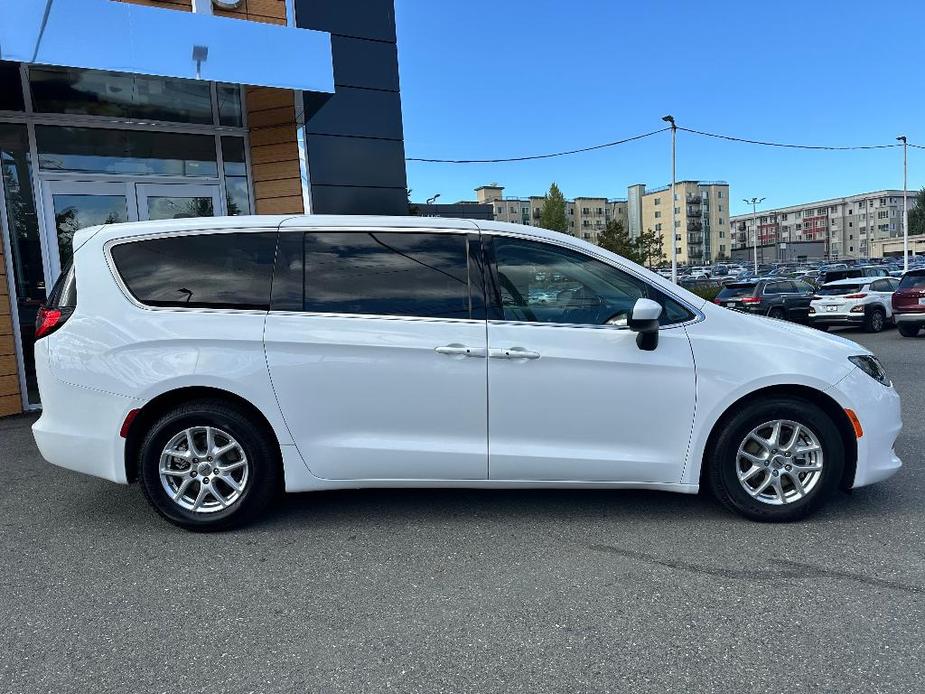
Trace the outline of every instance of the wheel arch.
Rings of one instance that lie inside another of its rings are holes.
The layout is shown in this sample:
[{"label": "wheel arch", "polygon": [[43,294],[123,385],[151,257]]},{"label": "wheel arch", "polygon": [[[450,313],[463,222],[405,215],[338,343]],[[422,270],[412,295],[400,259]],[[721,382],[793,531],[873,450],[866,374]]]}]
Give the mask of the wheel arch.
[{"label": "wheel arch", "polygon": [[840,486],[844,490],[849,491],[855,478],[858,452],[853,425],[841,405],[828,395],[817,389],[808,386],[793,384],[784,384],[765,387],[749,392],[730,404],[713,424],[701,458],[699,480],[702,489],[704,484],[704,476],[708,466],[709,458],[716,444],[717,439],[731,417],[744,406],[755,401],[771,397],[792,397],[808,400],[819,407],[830,416],[841,436],[845,453],[845,463]]},{"label": "wheel arch", "polygon": [[212,399],[224,401],[241,409],[268,435],[277,448],[280,444],[278,436],[267,418],[259,409],[246,399],[230,391],[219,388],[203,386],[188,386],[167,391],[156,396],[146,403],[132,420],[125,437],[124,459],[126,478],[130,484],[137,481],[140,448],[146,432],[151,425],[160,415],[181,404],[200,399]]}]

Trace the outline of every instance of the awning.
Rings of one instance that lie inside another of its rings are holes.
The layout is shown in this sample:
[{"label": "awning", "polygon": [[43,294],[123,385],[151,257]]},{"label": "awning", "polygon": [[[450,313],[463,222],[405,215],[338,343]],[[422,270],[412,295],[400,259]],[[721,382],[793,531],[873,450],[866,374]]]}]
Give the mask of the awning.
[{"label": "awning", "polygon": [[170,77],[203,79],[211,81],[322,92],[334,92],[333,69],[330,35],[323,32],[105,0],[0,0],[0,60]]}]

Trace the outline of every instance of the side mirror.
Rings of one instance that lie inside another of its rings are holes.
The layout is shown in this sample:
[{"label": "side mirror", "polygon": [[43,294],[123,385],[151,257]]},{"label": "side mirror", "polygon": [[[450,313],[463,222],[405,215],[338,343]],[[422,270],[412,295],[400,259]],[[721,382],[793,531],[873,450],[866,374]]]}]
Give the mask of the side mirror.
[{"label": "side mirror", "polygon": [[659,319],[663,310],[660,304],[650,299],[640,298],[635,303],[630,317],[627,322],[629,329],[637,333],[637,345],[641,350],[652,351],[657,348],[659,336]]}]

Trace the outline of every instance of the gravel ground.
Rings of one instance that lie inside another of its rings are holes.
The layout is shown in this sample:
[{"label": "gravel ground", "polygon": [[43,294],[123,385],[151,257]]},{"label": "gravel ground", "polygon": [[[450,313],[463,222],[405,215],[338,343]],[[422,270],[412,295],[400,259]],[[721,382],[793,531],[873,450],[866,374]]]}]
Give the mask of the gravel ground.
[{"label": "gravel ground", "polygon": [[590,491],[356,491],[288,496],[263,522],[235,533],[196,536],[169,526],[147,508],[140,492],[49,466],[41,460],[30,435],[31,416],[0,420],[0,466],[6,480],[0,492],[0,692],[530,692],[817,691],[922,692],[925,659],[925,338],[904,340],[893,329],[880,335],[846,334],[878,352],[903,397],[905,427],[897,448],[906,465],[892,480],[836,498],[808,522],[773,527],[740,520],[705,498],[650,492]]}]

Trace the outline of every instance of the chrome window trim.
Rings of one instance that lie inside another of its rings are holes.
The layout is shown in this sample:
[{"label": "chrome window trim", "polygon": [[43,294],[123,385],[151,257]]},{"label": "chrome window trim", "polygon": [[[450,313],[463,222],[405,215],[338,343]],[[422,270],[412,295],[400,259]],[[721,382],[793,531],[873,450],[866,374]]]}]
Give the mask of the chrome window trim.
[{"label": "chrome window trim", "polygon": [[278,310],[270,310],[267,315],[284,317],[327,318],[344,319],[369,319],[394,321],[438,323],[469,324],[484,325],[486,321],[482,319],[474,319],[430,317],[375,314],[337,313]]},{"label": "chrome window trim", "polygon": [[[558,239],[553,240],[527,232],[487,229],[480,228],[482,235],[512,237],[542,243],[563,248],[582,254],[628,274],[649,286],[656,288],[694,314],[694,318],[686,321],[660,326],[659,330],[690,325],[700,322],[705,319],[705,314],[669,289],[654,284],[631,268],[615,264],[609,259],[580,246],[562,242]],[[542,322],[495,320],[489,320],[490,323],[542,326],[547,326],[622,329],[623,326]]]}]

